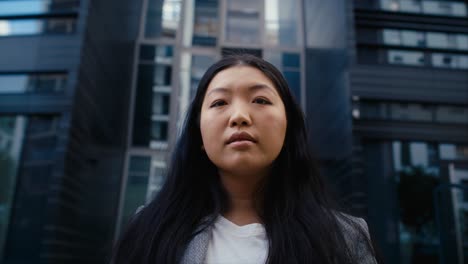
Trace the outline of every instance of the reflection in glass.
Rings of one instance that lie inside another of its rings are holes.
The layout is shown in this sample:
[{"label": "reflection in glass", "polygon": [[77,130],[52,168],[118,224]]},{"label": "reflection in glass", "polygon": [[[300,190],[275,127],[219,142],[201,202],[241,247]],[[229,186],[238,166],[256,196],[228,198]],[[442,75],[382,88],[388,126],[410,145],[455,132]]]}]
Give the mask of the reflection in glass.
[{"label": "reflection in glass", "polygon": [[402,41],[403,45],[408,46],[421,47],[425,46],[425,38],[424,33],[416,31],[407,30],[403,30],[401,31]]},{"label": "reflection in glass", "polygon": [[260,43],[260,31],[259,27],[260,23],[260,0],[228,0],[227,2],[226,31],[225,29],[226,37],[226,42],[229,42],[239,44],[256,44]]},{"label": "reflection in glass", "polygon": [[300,55],[297,53],[270,51],[266,50],[264,53],[264,58],[270,62],[278,68],[283,74],[290,88],[298,103],[300,104],[301,100],[301,86]]},{"label": "reflection in glass", "polygon": [[379,0],[380,9],[387,11],[396,12],[421,13],[429,15],[439,15],[461,17],[467,16],[467,6],[464,2],[460,1],[445,1],[441,0],[437,1],[426,0],[422,1],[414,0]]},{"label": "reflection in glass", "polygon": [[296,0],[285,1],[275,0],[265,0],[265,41],[267,45],[294,46],[298,46],[298,24],[299,2]]},{"label": "reflection in glass", "polygon": [[195,14],[193,34],[192,45],[208,46],[215,46],[217,40],[219,19],[218,18],[218,0],[195,0]]},{"label": "reflection in glass", "polygon": [[15,187],[18,166],[23,140],[26,125],[26,121],[25,117],[17,116],[8,117],[4,116],[0,118],[0,199],[0,260],[2,260],[4,246],[10,218],[14,191]]},{"label": "reflection in glass", "polygon": [[168,121],[161,121],[157,120],[159,121],[154,121],[152,122],[151,131],[151,137],[153,140],[160,141],[167,141],[168,139]]},{"label": "reflection in glass", "polygon": [[419,142],[393,141],[393,155],[395,176],[395,180],[397,185],[399,212],[399,225],[400,263],[437,263],[439,248],[439,240],[435,218],[435,211],[433,201],[433,191],[440,182],[439,155],[437,144],[428,142]]},{"label": "reflection in glass", "polygon": [[65,90],[66,80],[66,74],[56,73],[58,74],[39,73],[37,74],[0,74],[0,94],[5,93],[17,93],[36,92],[40,93],[59,92]]},{"label": "reflection in glass", "polygon": [[208,69],[210,65],[214,63],[214,59],[212,56],[200,55],[194,55],[192,56],[191,67],[190,95],[189,102],[190,100],[191,102],[195,95],[199,82],[201,79],[206,70]]},{"label": "reflection in glass", "polygon": [[423,52],[411,51],[393,50],[389,50],[388,53],[388,62],[391,64],[398,64],[416,66],[423,66],[424,64],[424,54]]},{"label": "reflection in glass", "polygon": [[393,45],[401,45],[401,39],[400,32],[399,30],[389,29],[383,29],[383,40],[384,44]]},{"label": "reflection in glass", "polygon": [[180,18],[181,4],[181,0],[148,0],[148,7],[146,17],[145,33],[145,37],[149,38],[166,37],[174,38],[177,30]]},{"label": "reflection in glass", "polygon": [[464,124],[468,124],[468,108],[461,106],[431,105],[427,104],[407,103],[380,102],[374,101],[361,101],[359,105],[360,114],[360,118],[365,119],[397,120],[402,121],[432,122],[441,123]]},{"label": "reflection in glass", "polygon": [[160,115],[167,115],[169,114],[170,100],[170,94],[165,93],[155,92],[153,95],[153,114]]},{"label": "reflection in glass", "polygon": [[79,0],[20,0],[22,1],[14,0],[2,0],[0,3],[0,16],[30,15],[35,15],[53,13],[64,12],[77,11],[79,4]]},{"label": "reflection in glass", "polygon": [[432,53],[432,65],[436,67],[446,68],[463,69],[468,69],[468,56],[463,55],[451,54],[434,53],[433,55]]},{"label": "reflection in glass", "polygon": [[139,206],[145,205],[146,201],[146,196],[148,185],[148,180],[150,173],[151,157],[147,156],[142,156],[132,155],[130,157],[127,180],[125,185],[123,209],[121,219],[121,230],[125,227],[131,217],[135,214],[136,210]]},{"label": "reflection in glass", "polygon": [[171,65],[172,63],[173,51],[173,47],[168,45],[160,45],[156,46],[152,45],[141,45],[140,50],[140,60],[143,61],[149,61],[158,63]]},{"label": "reflection in glass", "polygon": [[20,19],[0,20],[0,36],[12,36],[23,35],[46,34],[70,34],[75,32],[76,28],[76,19],[72,18],[52,18],[48,19]]}]

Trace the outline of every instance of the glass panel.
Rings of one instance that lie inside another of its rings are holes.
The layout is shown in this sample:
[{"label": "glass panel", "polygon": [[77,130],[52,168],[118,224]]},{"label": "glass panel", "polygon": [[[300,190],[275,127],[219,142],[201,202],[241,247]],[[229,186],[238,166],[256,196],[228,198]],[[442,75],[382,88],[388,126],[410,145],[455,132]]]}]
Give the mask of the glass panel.
[{"label": "glass panel", "polygon": [[167,115],[169,114],[170,102],[170,94],[160,93],[156,92],[153,96],[153,114],[160,115]]},{"label": "glass panel", "polygon": [[198,55],[193,55],[192,57],[191,74],[191,78],[190,97],[189,102],[190,100],[191,102],[195,95],[199,82],[201,79],[206,70],[208,69],[210,65],[214,63],[214,58],[210,56]]},{"label": "glass panel", "polygon": [[34,15],[51,13],[60,12],[73,11],[77,11],[79,5],[79,1],[75,0],[20,0],[22,1],[14,0],[2,0],[0,3],[0,16],[26,15]]},{"label": "glass panel", "polygon": [[457,68],[457,62],[456,57],[455,55],[445,54],[436,53],[432,54],[432,65],[436,67],[451,68]]},{"label": "glass panel", "polygon": [[384,44],[395,45],[399,45],[402,43],[401,40],[400,32],[399,30],[387,29],[383,29],[383,38]]},{"label": "glass panel", "polygon": [[467,16],[467,4],[462,2],[453,2],[451,3],[452,7],[452,14],[455,16],[459,16],[463,17]]},{"label": "glass panel", "polygon": [[468,69],[468,56],[458,55],[457,54],[458,60],[458,68],[463,69]]},{"label": "glass panel", "polygon": [[226,32],[226,41],[229,42],[243,44],[258,44],[260,41],[260,33],[259,29],[260,21],[260,0],[227,0]]},{"label": "glass panel", "polygon": [[397,11],[401,8],[400,7],[398,0],[380,0],[380,7],[382,10],[393,11]]},{"label": "glass panel", "polygon": [[425,121],[432,121],[432,109],[421,105],[416,104],[412,104],[390,103],[389,105],[389,109],[391,113],[391,118],[395,120],[404,120]]},{"label": "glass panel", "polygon": [[192,41],[193,45],[210,46],[215,46],[217,40],[219,19],[218,18],[218,0],[195,0],[195,19],[194,24],[193,37]]},{"label": "glass panel", "polygon": [[428,32],[427,35],[427,46],[433,48],[448,48],[449,46],[448,34],[444,33]]},{"label": "glass panel", "polygon": [[180,18],[181,0],[148,0],[148,10],[146,16],[145,37],[150,38],[165,37],[169,37],[174,38],[177,30]]},{"label": "glass panel", "polygon": [[151,163],[151,173],[148,186],[146,201],[149,201],[153,199],[156,194],[160,191],[164,182],[166,170],[166,164],[164,161],[160,160],[153,159]]},{"label": "glass panel", "polygon": [[443,123],[453,123],[468,124],[468,108],[464,107],[446,106],[440,106],[436,108],[435,117],[436,121]]},{"label": "glass panel", "polygon": [[161,45],[157,46],[149,45],[142,45],[140,49],[140,60],[143,61],[150,61],[162,64],[170,64],[172,63],[173,51],[173,47],[171,46]]},{"label": "glass panel", "polygon": [[19,116],[15,117],[0,117],[0,199],[0,260],[2,260],[3,250],[8,229],[11,212],[13,197],[16,181],[18,165],[21,151],[26,124],[26,118]]},{"label": "glass panel", "polygon": [[400,0],[400,10],[403,12],[420,13],[421,11],[421,5],[420,1],[410,0]]},{"label": "glass panel", "polygon": [[401,33],[402,39],[403,41],[403,45],[408,46],[420,47],[424,47],[425,45],[425,40],[424,33],[416,31],[402,30]]},{"label": "glass panel", "polygon": [[66,84],[66,74],[0,74],[0,93],[20,93],[33,92],[44,93],[64,91]]},{"label": "glass panel", "polygon": [[438,259],[438,235],[436,227],[434,204],[433,203],[433,192],[440,182],[439,177],[439,169],[437,148],[435,144],[426,142],[409,142],[393,141],[393,147],[394,167],[398,198],[399,220],[400,263],[436,263]]},{"label": "glass panel", "polygon": [[388,60],[390,64],[400,64],[404,65],[423,66],[424,64],[424,53],[422,52],[405,51],[395,50],[389,50],[388,53]]},{"label": "glass panel", "polygon": [[298,24],[299,2],[296,0],[285,1],[275,0],[265,0],[265,33],[266,31],[265,40],[266,44],[272,45],[289,46],[296,46],[298,43]]},{"label": "glass panel", "polygon": [[461,50],[468,50],[468,35],[457,34],[456,37],[457,48]]},{"label": "glass panel", "polygon": [[54,116],[29,116],[22,149],[21,162],[18,172],[13,208],[14,212],[10,219],[8,235],[6,243],[5,257],[6,263],[35,263],[39,262],[41,248],[44,244],[44,234],[45,224],[48,220],[52,221],[54,216],[50,214],[49,206],[54,206],[54,199],[50,199],[50,189],[53,179],[52,174],[56,160],[57,134],[57,125],[58,119]]},{"label": "glass panel", "polygon": [[76,20],[71,18],[65,18],[63,19],[22,19],[0,20],[0,36],[32,35],[33,34],[70,34],[75,32],[76,26]]},{"label": "glass panel", "polygon": [[166,121],[153,121],[152,123],[151,136],[153,140],[162,141],[167,141],[168,137],[168,122]]},{"label": "glass panel", "polygon": [[137,208],[145,204],[146,202],[146,196],[148,185],[148,180],[150,173],[151,157],[147,156],[143,156],[131,155],[130,158],[128,172],[128,176],[125,188],[124,197],[124,201],[121,225],[121,230],[125,227],[129,220],[135,213]]},{"label": "glass panel", "polygon": [[156,65],[154,69],[153,80],[154,85],[159,86],[166,86],[171,85],[172,70],[172,66],[160,65]]}]

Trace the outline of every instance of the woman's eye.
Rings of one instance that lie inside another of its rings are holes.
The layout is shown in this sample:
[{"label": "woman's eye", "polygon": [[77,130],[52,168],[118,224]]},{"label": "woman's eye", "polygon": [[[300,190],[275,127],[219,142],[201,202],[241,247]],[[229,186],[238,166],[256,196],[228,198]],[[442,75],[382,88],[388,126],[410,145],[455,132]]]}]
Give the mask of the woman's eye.
[{"label": "woman's eye", "polygon": [[269,101],[263,98],[257,98],[252,102],[256,103],[261,104],[271,104]]},{"label": "woman's eye", "polygon": [[222,100],[218,100],[214,102],[209,106],[212,107],[217,107],[222,106],[226,104],[226,102]]}]

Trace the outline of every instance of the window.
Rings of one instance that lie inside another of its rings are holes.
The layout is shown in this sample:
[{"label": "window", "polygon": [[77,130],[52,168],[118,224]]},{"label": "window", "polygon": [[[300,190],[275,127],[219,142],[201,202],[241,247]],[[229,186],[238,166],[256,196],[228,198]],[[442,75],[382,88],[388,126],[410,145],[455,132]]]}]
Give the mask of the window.
[{"label": "window", "polygon": [[362,119],[379,120],[392,120],[405,121],[428,122],[440,123],[463,124],[468,124],[468,107],[462,106],[436,105],[431,104],[409,103],[386,102],[378,101],[361,100],[359,104],[359,111]]},{"label": "window", "polygon": [[217,41],[218,29],[219,22],[218,15],[218,0],[195,0],[195,14],[192,44],[194,45],[207,46],[215,46]]},{"label": "window", "polygon": [[415,66],[423,66],[424,64],[424,53],[422,52],[411,51],[393,50],[389,50],[388,53],[388,62],[391,64],[397,64]]},{"label": "window", "polygon": [[281,70],[292,92],[296,99],[297,103],[301,103],[301,73],[300,54],[296,53],[288,52],[266,51],[265,50],[264,57],[267,61],[269,61],[279,69]]},{"label": "window", "polygon": [[17,74],[0,74],[0,94],[5,93],[27,93],[31,92],[40,93],[51,93],[60,92],[65,89],[66,83],[67,75],[63,73],[39,73],[23,74],[19,73]]},{"label": "window", "polygon": [[402,44],[405,46],[421,47],[425,46],[425,40],[424,33],[416,31],[404,30],[401,31],[402,40]]},{"label": "window", "polygon": [[194,55],[192,56],[191,67],[191,72],[190,97],[189,101],[191,101],[194,97],[200,80],[205,72],[214,61],[214,59],[212,56],[198,55]]},{"label": "window", "polygon": [[152,148],[164,148],[167,146],[168,134],[168,129],[171,99],[173,47],[169,45],[142,45],[140,48],[140,59],[137,77],[137,86],[135,104],[133,131],[133,144],[136,146],[142,146]]},{"label": "window", "polygon": [[75,0],[22,0],[20,1],[16,0],[2,0],[0,3],[0,16],[10,16],[31,15],[35,15],[55,13],[68,12],[77,12],[79,5],[79,1]]},{"label": "window", "polygon": [[298,17],[300,5],[299,1],[295,0],[286,1],[274,0],[265,0],[265,43],[269,45],[290,46],[298,46]]},{"label": "window", "polygon": [[443,0],[436,1],[424,0],[420,1],[416,0],[379,0],[379,6],[381,10],[393,12],[421,13],[428,15],[441,15],[445,16],[466,17],[467,15],[467,7],[465,3],[460,1],[441,1]]},{"label": "window", "polygon": [[401,39],[400,32],[399,30],[389,29],[383,29],[383,40],[384,44],[393,45],[401,45],[402,43]]},{"label": "window", "polygon": [[227,0],[227,5],[226,28],[225,32],[226,36],[226,42],[241,44],[259,44],[261,39],[259,26],[260,24],[260,0]]},{"label": "window", "polygon": [[150,38],[167,37],[171,38],[175,38],[180,18],[181,4],[181,0],[148,0],[148,7],[146,17],[145,33],[145,37]]},{"label": "window", "polygon": [[0,36],[15,36],[24,35],[47,34],[73,34],[76,30],[76,18],[48,18],[46,19],[18,19],[0,20]]},{"label": "window", "polygon": [[432,65],[435,67],[445,68],[462,69],[468,69],[468,56],[464,55],[452,54],[432,53]]}]

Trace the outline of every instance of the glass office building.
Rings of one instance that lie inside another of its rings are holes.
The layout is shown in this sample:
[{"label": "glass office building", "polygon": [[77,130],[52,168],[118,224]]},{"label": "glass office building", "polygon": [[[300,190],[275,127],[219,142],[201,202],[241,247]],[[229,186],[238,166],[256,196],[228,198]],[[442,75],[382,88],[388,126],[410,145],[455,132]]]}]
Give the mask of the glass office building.
[{"label": "glass office building", "polygon": [[145,0],[137,1],[113,0],[0,0],[0,152],[0,263],[102,263],[108,258],[112,241],[117,237],[137,208],[151,200],[164,183],[168,158],[174,146],[187,108],[205,70],[223,55],[245,52],[259,56],[271,62],[281,70],[305,113],[311,148],[318,160],[324,175],[335,187],[341,202],[355,214],[366,219],[384,260],[389,263],[462,263],[466,258],[468,206],[466,199],[468,179],[468,13],[466,0],[357,0],[353,1],[295,0]]}]

